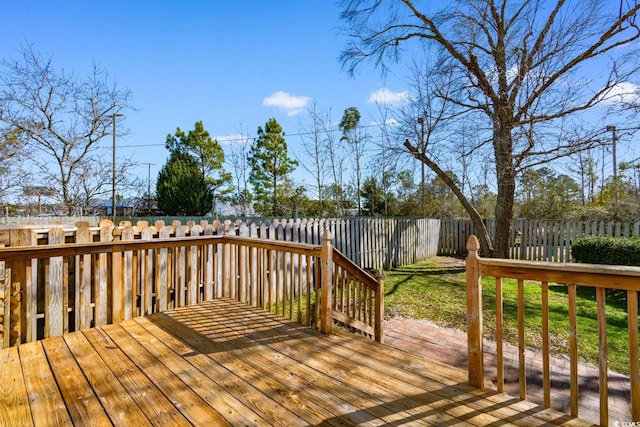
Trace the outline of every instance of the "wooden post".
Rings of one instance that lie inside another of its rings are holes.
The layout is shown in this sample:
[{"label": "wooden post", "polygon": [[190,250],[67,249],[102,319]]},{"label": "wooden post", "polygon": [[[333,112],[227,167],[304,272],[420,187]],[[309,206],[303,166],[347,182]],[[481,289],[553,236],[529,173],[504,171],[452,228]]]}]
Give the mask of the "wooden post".
[{"label": "wooden post", "polygon": [[[37,260],[18,260],[5,263],[5,305],[3,322],[5,326],[3,330],[3,340],[7,346],[37,340],[37,322],[38,294],[42,293],[42,289],[38,289],[38,281],[35,275],[37,271]],[[9,231],[9,246],[37,246],[37,236],[34,230],[29,228],[13,229]]]},{"label": "wooden post", "polygon": [[11,324],[10,320],[11,316],[10,306],[11,294],[11,268],[9,263],[2,266],[2,277],[0,277],[0,322],[1,326],[0,341],[0,349],[10,347],[10,330]]},{"label": "wooden post", "polygon": [[[90,328],[93,317],[93,310],[91,306],[91,289],[92,259],[91,255],[77,255],[75,267],[76,293],[76,330],[86,329]],[[75,238],[75,243],[89,243],[92,239],[88,223],[83,223],[78,225]]]},{"label": "wooden post", "polygon": [[[133,256],[133,251],[126,251],[122,253],[123,263],[123,286],[124,308],[124,319],[127,320],[135,316],[137,312],[137,293],[135,286]],[[130,241],[134,240],[134,230],[129,226],[125,226],[122,230],[120,237],[121,241]]]},{"label": "wooden post", "polygon": [[[125,294],[123,272],[123,257],[122,252],[112,252],[110,256],[111,258],[111,307],[112,315],[111,322],[116,323],[124,320],[125,300]],[[112,233],[113,241],[121,241],[122,230],[118,227],[114,227]]]},{"label": "wooden post", "polygon": [[[98,256],[98,265],[96,273],[97,277],[97,285],[94,292],[94,326],[102,326],[108,324],[110,319],[108,307],[108,300],[109,294],[108,285],[109,281],[108,266],[108,258],[107,253],[100,253]],[[112,222],[104,219],[100,221],[101,226],[100,231],[100,242],[109,242],[113,240],[112,230],[113,228]]]},{"label": "wooden post", "polygon": [[333,273],[332,269],[333,265],[333,247],[331,241],[331,233],[327,228],[323,235],[324,242],[323,243],[321,253],[321,301],[320,324],[321,333],[330,334],[333,321],[332,318],[332,309],[331,305],[332,297],[332,285]]},{"label": "wooden post", "polygon": [[631,412],[633,420],[640,420],[640,366],[638,352],[638,291],[627,291],[629,348],[630,368],[630,381],[631,385],[630,389],[631,399]]},{"label": "wooden post", "polygon": [[384,282],[382,279],[382,270],[377,269],[375,274],[378,282],[378,286],[376,290],[375,320],[375,339],[377,342],[384,343],[384,331],[383,327],[384,309]]},{"label": "wooden post", "polygon": [[479,271],[479,257],[478,252],[480,248],[479,242],[476,236],[472,235],[468,239],[466,247],[468,252],[466,260],[467,316],[468,352],[468,371],[469,383],[474,386],[482,389],[484,385],[483,348],[482,304],[482,292],[481,277]]},{"label": "wooden post", "polygon": [[[167,248],[162,248],[157,251],[156,257],[157,261],[156,272],[156,290],[157,310],[161,312],[168,310],[169,287],[169,277],[168,273],[169,265],[168,258],[169,260],[169,252]],[[159,231],[159,238],[164,239],[170,238],[169,228],[165,227],[163,221]],[[156,227],[158,226],[160,221],[156,221]]]},{"label": "wooden post", "polygon": [[[44,293],[45,326],[44,333],[45,338],[57,336],[61,336],[64,331],[65,317],[68,313],[64,309],[64,300],[68,297],[65,293],[63,283],[64,278],[63,273],[63,261],[62,257],[51,257],[49,261],[49,274],[46,282]],[[48,234],[48,243],[54,245],[59,245],[64,244],[64,231],[60,228],[52,228]]]}]

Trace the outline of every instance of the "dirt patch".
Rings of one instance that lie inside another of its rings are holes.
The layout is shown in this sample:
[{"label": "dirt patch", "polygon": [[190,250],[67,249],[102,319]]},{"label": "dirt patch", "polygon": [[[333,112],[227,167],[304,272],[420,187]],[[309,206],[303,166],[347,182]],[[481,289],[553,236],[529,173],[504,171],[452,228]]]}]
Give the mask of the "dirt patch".
[{"label": "dirt patch", "polygon": [[437,256],[436,259],[437,264],[444,267],[457,268],[465,268],[466,264],[464,258],[451,257],[443,256]]}]

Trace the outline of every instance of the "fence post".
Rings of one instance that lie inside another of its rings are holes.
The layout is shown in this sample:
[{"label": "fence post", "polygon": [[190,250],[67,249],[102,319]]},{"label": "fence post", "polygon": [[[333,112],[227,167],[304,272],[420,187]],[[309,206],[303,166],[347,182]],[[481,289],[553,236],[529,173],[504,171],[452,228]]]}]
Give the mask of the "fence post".
[{"label": "fence post", "polygon": [[483,352],[482,297],[482,290],[481,279],[479,271],[479,257],[478,252],[480,248],[479,241],[475,235],[471,235],[468,240],[466,247],[468,254],[466,261],[466,282],[467,304],[467,323],[468,345],[468,369],[469,383],[472,385],[482,389],[484,385]]},{"label": "fence post", "polygon": [[331,304],[332,298],[332,283],[333,273],[332,269],[333,263],[333,247],[331,241],[332,236],[330,232],[327,228],[323,235],[323,243],[321,253],[321,297],[320,328],[321,332],[327,334],[331,333],[331,327],[333,322],[332,317],[332,308]]}]

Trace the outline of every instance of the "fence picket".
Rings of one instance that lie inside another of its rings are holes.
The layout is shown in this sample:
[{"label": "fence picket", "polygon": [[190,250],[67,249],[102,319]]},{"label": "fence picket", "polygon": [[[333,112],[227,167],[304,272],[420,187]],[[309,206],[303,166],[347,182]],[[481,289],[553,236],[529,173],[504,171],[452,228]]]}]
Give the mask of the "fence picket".
[{"label": "fence picket", "polygon": [[[571,243],[580,238],[592,236],[635,237],[640,237],[640,220],[632,223],[622,223],[598,221],[584,222],[571,221],[565,222],[548,222],[518,219],[512,222],[510,235],[511,247],[510,253],[512,259],[536,261],[572,262],[571,249]],[[476,234],[470,220],[442,220],[440,228],[438,255],[466,255],[466,248],[464,242],[470,234]],[[493,221],[487,221],[487,227],[493,237],[494,227]],[[518,230],[522,233],[519,237],[519,244],[517,244]]]},{"label": "fence picket", "polygon": [[[54,257],[50,259],[48,267],[49,271],[48,277],[44,279],[49,281],[45,289],[44,295],[45,305],[45,319],[50,320],[45,322],[45,328],[44,337],[61,336],[65,329],[64,320],[65,316],[60,314],[65,313],[65,306],[64,301],[67,294],[64,288],[63,261],[63,257]],[[60,228],[52,228],[48,234],[48,243],[53,245],[64,244],[64,231]]]}]

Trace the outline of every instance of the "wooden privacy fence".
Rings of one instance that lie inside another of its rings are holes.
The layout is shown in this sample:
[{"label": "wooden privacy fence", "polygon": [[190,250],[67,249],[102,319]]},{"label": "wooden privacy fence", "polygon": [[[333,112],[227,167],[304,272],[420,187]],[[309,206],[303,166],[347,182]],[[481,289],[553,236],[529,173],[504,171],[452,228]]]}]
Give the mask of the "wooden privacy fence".
[{"label": "wooden privacy fence", "polygon": [[[512,259],[536,261],[572,262],[571,243],[579,238],[593,236],[634,237],[640,236],[640,221],[632,223],[622,223],[598,221],[588,222],[549,222],[530,220],[516,220],[511,223],[510,252]],[[438,253],[444,255],[461,255],[466,254],[466,243],[469,237],[476,234],[471,220],[441,220],[441,227]],[[491,236],[494,236],[495,228],[495,220],[486,220],[487,227]]]},{"label": "wooden privacy fence", "polygon": [[479,242],[475,236],[470,236],[467,247],[467,302],[469,369],[469,380],[472,385],[484,388],[483,339],[482,308],[483,304],[482,277],[494,277],[496,286],[495,303],[496,309],[497,387],[502,393],[504,384],[503,331],[503,303],[502,280],[506,278],[517,279],[518,355],[520,398],[526,400],[525,328],[524,319],[525,315],[524,288],[530,286],[541,286],[543,387],[543,399],[545,407],[549,408],[551,404],[550,387],[551,383],[549,329],[549,283],[560,283],[568,287],[568,301],[570,388],[571,416],[579,417],[578,377],[577,285],[595,288],[596,295],[599,348],[600,422],[603,427],[609,423],[608,404],[608,385],[606,290],[626,291],[628,316],[628,333],[632,420],[640,420],[640,369],[638,351],[638,292],[640,288],[640,268],[634,267],[538,262],[482,258],[478,256]]},{"label": "wooden privacy fence", "polygon": [[[132,318],[216,298],[231,298],[329,332],[333,317],[347,326],[382,341],[382,311],[378,306],[382,303],[383,285],[332,247],[329,230],[324,229],[322,241],[303,244],[301,235],[293,242],[258,238],[258,226],[240,227],[239,235],[232,223],[213,225],[172,228],[159,223],[154,227],[115,227],[104,221],[97,233],[84,225],[73,231],[73,243],[64,243],[72,237],[61,228],[52,228],[47,232],[47,245],[35,245],[38,239],[35,230],[14,231],[13,241],[24,245],[0,249],[0,259],[4,264],[4,279],[0,284],[0,341],[4,347]],[[332,295],[334,285],[342,304],[337,304]]]},{"label": "wooden privacy fence", "polygon": [[[227,223],[229,227],[229,234],[246,235],[253,233],[256,237],[274,240],[318,244],[322,239],[323,229],[331,232],[335,247],[360,267],[371,269],[387,269],[413,263],[435,257],[438,251],[438,241],[440,229],[440,220],[428,218],[373,218],[360,217],[336,219],[297,219],[264,221],[260,220],[214,221],[186,222],[187,230],[197,224],[202,228],[211,226],[215,235]],[[9,246],[15,245],[21,228],[0,228],[0,243]],[[46,234],[50,226],[30,226],[40,244],[46,243]],[[158,220],[152,225],[145,221],[139,221],[133,228],[137,236],[144,227],[159,229],[166,222]],[[65,226],[65,242],[75,242],[76,227]],[[99,227],[90,227],[90,235],[93,240],[98,240]],[[175,230],[182,225],[179,221],[173,221],[171,225]],[[120,226],[131,225],[130,222],[122,221]],[[250,230],[255,227],[255,232]]]}]

